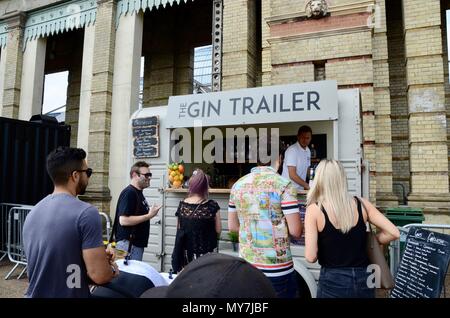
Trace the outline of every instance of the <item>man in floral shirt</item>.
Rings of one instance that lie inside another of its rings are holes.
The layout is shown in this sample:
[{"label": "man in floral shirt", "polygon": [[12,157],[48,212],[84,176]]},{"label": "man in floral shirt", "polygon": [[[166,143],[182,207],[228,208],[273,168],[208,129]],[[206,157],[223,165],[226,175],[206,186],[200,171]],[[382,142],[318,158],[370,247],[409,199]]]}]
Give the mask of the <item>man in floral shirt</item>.
[{"label": "man in floral shirt", "polygon": [[228,213],[228,223],[230,231],[239,232],[239,255],[264,273],[271,281],[279,297],[286,298],[292,298],[296,296],[297,286],[290,247],[289,235],[296,239],[301,238],[302,228],[297,199],[297,191],[290,181],[280,176],[273,167],[260,165],[252,169],[250,173],[237,181],[231,190]]}]

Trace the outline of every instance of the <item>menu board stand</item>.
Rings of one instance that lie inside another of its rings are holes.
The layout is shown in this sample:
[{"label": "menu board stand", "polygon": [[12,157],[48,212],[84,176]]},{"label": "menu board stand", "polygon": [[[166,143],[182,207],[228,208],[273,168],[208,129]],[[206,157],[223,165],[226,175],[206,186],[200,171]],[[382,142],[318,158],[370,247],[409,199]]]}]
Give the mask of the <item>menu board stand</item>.
[{"label": "menu board stand", "polygon": [[148,158],[152,158],[159,157],[159,120],[158,116],[153,116],[151,117],[141,118],[137,119],[133,119],[132,124],[133,146],[133,154],[136,159]]},{"label": "menu board stand", "polygon": [[439,298],[444,284],[450,258],[450,235],[430,231],[417,227],[411,227],[407,236],[406,245],[395,280],[395,286],[390,295],[391,298]]}]

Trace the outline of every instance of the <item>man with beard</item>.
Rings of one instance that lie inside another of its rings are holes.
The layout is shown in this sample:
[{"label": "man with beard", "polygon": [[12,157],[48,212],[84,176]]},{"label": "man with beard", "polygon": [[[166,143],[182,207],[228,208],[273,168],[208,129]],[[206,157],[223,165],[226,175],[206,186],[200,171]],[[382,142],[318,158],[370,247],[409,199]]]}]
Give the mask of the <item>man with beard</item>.
[{"label": "man with beard", "polygon": [[143,189],[149,187],[150,183],[150,179],[152,175],[149,169],[149,165],[143,161],[138,161],[131,167],[130,172],[131,183],[122,191],[119,197],[116,209],[116,220],[114,225],[117,229],[116,237],[117,243],[116,248],[122,250],[130,252],[129,259],[133,260],[142,261],[144,249],[148,244],[150,225],[150,220],[157,215],[161,207],[154,205],[150,208],[143,194]]},{"label": "man with beard", "polygon": [[59,147],[49,154],[47,158],[47,171],[54,184],[54,191],[33,207],[26,219],[23,229],[24,245],[28,263],[27,268],[30,283],[25,297],[89,297],[89,284],[93,282],[97,284],[105,284],[118,275],[118,269],[114,261],[114,253],[105,250],[102,238],[102,229],[101,220],[98,210],[92,205],[78,200],[77,195],[84,194],[93,170],[87,167],[85,151],[77,148]]}]

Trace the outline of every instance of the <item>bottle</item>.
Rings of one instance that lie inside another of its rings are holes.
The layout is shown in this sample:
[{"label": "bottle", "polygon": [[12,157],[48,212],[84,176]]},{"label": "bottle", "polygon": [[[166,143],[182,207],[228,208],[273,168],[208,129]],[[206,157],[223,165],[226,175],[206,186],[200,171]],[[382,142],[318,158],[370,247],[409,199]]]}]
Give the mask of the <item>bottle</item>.
[{"label": "bottle", "polygon": [[311,188],[313,183],[314,175],[315,172],[313,167],[310,167],[309,182],[309,187]]}]

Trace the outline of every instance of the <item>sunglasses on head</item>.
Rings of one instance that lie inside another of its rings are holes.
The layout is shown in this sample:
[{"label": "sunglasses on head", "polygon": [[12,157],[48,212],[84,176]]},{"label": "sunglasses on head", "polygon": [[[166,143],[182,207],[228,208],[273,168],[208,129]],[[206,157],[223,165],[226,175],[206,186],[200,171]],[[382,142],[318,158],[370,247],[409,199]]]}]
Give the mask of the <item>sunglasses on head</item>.
[{"label": "sunglasses on head", "polygon": [[146,177],[147,178],[148,178],[152,177],[152,173],[148,172],[150,173],[144,173],[146,174],[138,172],[137,173],[140,177],[142,175]]},{"label": "sunglasses on head", "polygon": [[84,170],[76,170],[74,171],[81,172],[86,172],[86,174],[88,178],[92,175],[93,171],[93,170],[92,168],[88,168]]}]

